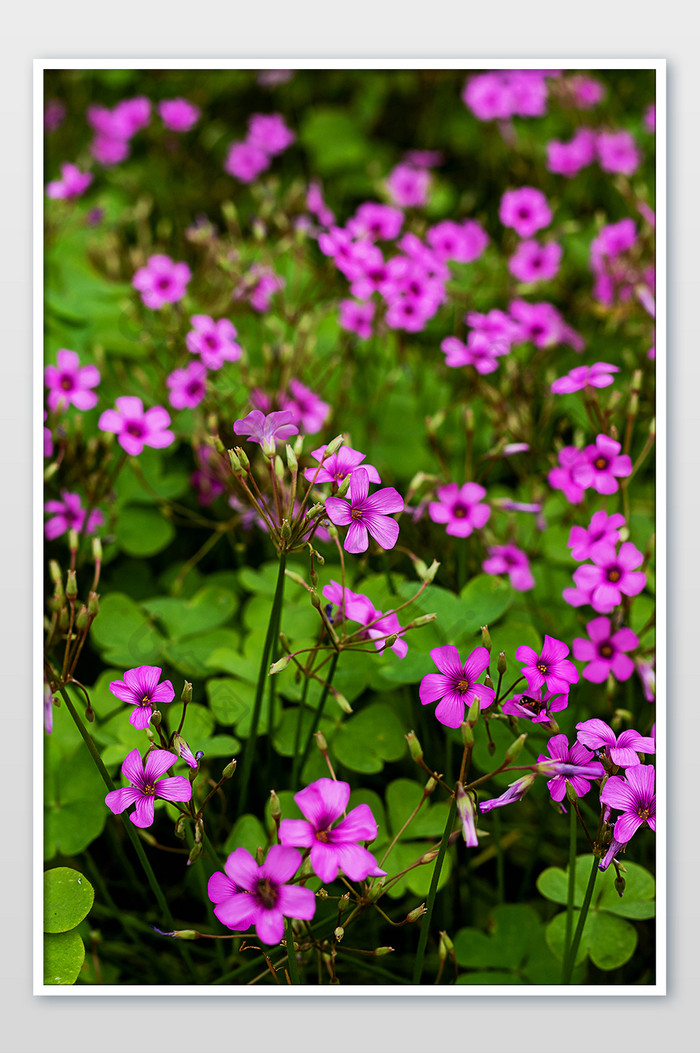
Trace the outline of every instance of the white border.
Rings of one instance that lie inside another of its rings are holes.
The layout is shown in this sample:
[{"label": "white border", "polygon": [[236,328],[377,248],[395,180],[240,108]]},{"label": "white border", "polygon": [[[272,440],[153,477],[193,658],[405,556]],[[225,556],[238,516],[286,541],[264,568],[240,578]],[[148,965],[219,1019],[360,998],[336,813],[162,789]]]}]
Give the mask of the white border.
[{"label": "white border", "polygon": [[667,228],[666,201],[666,59],[519,59],[436,59],[407,58],[368,59],[268,58],[225,61],[214,59],[35,59],[33,65],[33,293],[34,315],[33,346],[33,516],[32,531],[34,558],[33,591],[33,698],[43,697],[42,626],[44,599],[43,568],[43,461],[40,437],[43,433],[43,212],[44,208],[43,163],[43,71],[58,69],[287,69],[574,69],[654,69],[656,73],[656,230],[657,234],[656,283],[657,440],[656,445],[657,650],[657,790],[658,798],[656,956],[657,983],[653,985],[587,986],[564,988],[548,984],[525,987],[481,986],[442,987],[390,985],[362,985],[328,988],[311,986],[266,988],[172,985],[102,987],[43,985],[43,718],[37,706],[33,724],[33,994],[52,997],[169,996],[304,997],[406,996],[459,997],[578,997],[657,996],[666,994],[667,937],[666,836],[666,560],[667,550],[666,405],[667,401],[666,370],[666,250]]}]

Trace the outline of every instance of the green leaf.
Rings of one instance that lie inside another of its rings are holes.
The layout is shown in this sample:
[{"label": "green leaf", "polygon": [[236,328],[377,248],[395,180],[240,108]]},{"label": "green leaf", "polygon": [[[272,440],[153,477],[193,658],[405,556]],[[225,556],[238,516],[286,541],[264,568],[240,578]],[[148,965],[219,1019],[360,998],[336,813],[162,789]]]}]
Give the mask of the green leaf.
[{"label": "green leaf", "polygon": [[[234,727],[238,735],[245,737],[249,735],[255,696],[255,685],[231,678],[217,678],[208,680],[206,688],[210,706],[219,724],[229,727]],[[263,734],[267,733],[269,712],[269,697],[266,691],[260,713],[259,733]]]},{"label": "green leaf", "polygon": [[634,926],[624,919],[606,912],[595,915],[592,935],[590,940],[589,955],[593,964],[602,970],[612,970],[620,967],[632,958],[637,944],[637,932]]},{"label": "green leaf", "polygon": [[[297,726],[299,719],[299,709],[296,707],[285,710],[273,736],[273,746],[281,756],[288,757],[294,756],[294,746],[297,734]],[[299,737],[300,749],[304,745],[311,730],[315,731],[320,730],[328,741],[332,740],[336,725],[332,720],[324,716],[319,723],[315,718],[314,709],[307,705],[303,714],[301,730]]]},{"label": "green leaf", "polygon": [[240,847],[246,848],[255,858],[257,846],[265,848],[268,839],[266,831],[257,816],[250,814],[244,814],[237,819],[224,845],[224,852],[229,853]]},{"label": "green leaf", "polygon": [[[427,897],[432,879],[435,863],[435,859],[429,863],[420,865],[411,870],[396,882],[386,893],[390,899],[401,899],[408,891],[423,899]],[[426,841],[422,843],[417,841],[404,843],[400,841],[394,848],[383,867],[391,877],[414,863],[435,844],[434,840]],[[453,865],[452,859],[453,851],[451,848],[445,855],[437,886],[438,892],[448,884]],[[378,860],[382,857],[387,845],[372,846],[372,851]]]},{"label": "green leaf", "polygon": [[514,592],[509,580],[493,575],[484,574],[473,577],[460,592],[460,598],[462,605],[462,619],[465,626],[462,635],[468,632],[476,632],[481,626],[495,623],[509,607],[513,600]]},{"label": "green leaf", "polygon": [[[550,949],[559,962],[563,961],[565,945],[567,912],[565,911],[556,915],[549,923],[546,928],[546,940]],[[574,965],[579,965],[586,959],[595,923],[595,917],[594,913],[589,913],[585,922]],[[575,910],[573,914],[572,939],[578,924],[579,911]]]},{"label": "green leaf", "polygon": [[461,985],[522,985],[525,981],[512,972],[500,972],[495,970],[491,972],[472,972],[460,975],[456,980],[456,984]]},{"label": "green leaf", "polygon": [[163,645],[163,657],[180,673],[185,677],[198,680],[206,678],[211,672],[209,664],[212,653],[222,648],[236,647],[240,645],[240,636],[231,628],[215,628],[197,635],[190,636],[185,640],[173,640]]},{"label": "green leaf", "polygon": [[332,750],[338,761],[353,771],[366,772],[377,772],[382,770],[385,761],[396,761],[403,756],[406,750],[403,727],[392,709],[386,703],[371,703],[366,709],[342,723],[336,732],[332,745]]},{"label": "green leaf", "polygon": [[81,938],[77,931],[73,930],[56,934],[48,933],[44,935],[44,985],[71,985],[75,983],[85,958],[85,949]]},{"label": "green leaf", "polygon": [[324,176],[362,165],[370,152],[370,146],[364,138],[356,120],[345,108],[329,106],[315,106],[306,110],[300,129],[300,140],[312,155],[312,168]]},{"label": "green leaf", "polygon": [[466,967],[477,968],[487,967],[517,969],[521,967],[532,951],[534,947],[545,942],[544,927],[538,914],[531,906],[515,904],[504,904],[494,908],[489,923],[489,936],[474,928],[459,929],[453,940],[458,963]]},{"label": "green leaf", "polygon": [[52,933],[65,932],[77,926],[89,912],[94,901],[94,889],[88,880],[80,872],[68,867],[58,867],[44,872],[44,931]]},{"label": "green leaf", "polygon": [[[397,834],[411,813],[421,800],[424,784],[410,779],[398,779],[390,783],[386,791],[387,814],[392,834]],[[449,801],[433,801],[428,798],[408,827],[402,839],[406,841],[424,837],[441,838],[449,810]]]},{"label": "green leaf", "polygon": [[190,599],[185,600],[168,597],[161,597],[142,603],[143,608],[162,622],[165,626],[168,636],[174,640],[181,640],[190,636],[203,633],[227,622],[235,611],[237,604],[236,596],[229,591],[220,587],[208,585],[201,589]]},{"label": "green leaf", "polygon": [[105,661],[118,666],[122,665],[126,668],[133,668],[143,664],[158,664],[162,651],[163,637],[129,596],[118,592],[108,594],[100,601],[100,612],[91,629],[91,640],[100,650]]},{"label": "green leaf", "polygon": [[163,514],[152,507],[128,506],[121,509],[117,524],[117,543],[122,550],[131,555],[140,557],[153,556],[168,546],[175,537],[175,527],[169,519],[164,518]]}]

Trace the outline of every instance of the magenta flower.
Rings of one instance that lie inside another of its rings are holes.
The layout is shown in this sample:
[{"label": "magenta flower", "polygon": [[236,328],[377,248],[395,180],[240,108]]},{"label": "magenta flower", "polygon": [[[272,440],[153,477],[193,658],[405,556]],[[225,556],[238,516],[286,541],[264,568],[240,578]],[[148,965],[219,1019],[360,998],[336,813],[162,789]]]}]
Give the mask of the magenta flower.
[{"label": "magenta flower", "polygon": [[448,367],[455,368],[470,365],[474,367],[480,375],[484,375],[495,371],[498,367],[498,357],[509,353],[509,346],[507,342],[501,339],[492,339],[479,332],[473,331],[468,334],[467,344],[455,337],[446,337],[441,344],[441,349],[446,355],[445,363]]},{"label": "magenta flower", "polygon": [[550,242],[543,244],[533,239],[521,242],[513,255],[508,262],[508,268],[511,274],[521,282],[530,283],[554,278],[558,272],[563,252],[562,247],[556,242]]},{"label": "magenta flower", "polygon": [[81,411],[89,410],[97,404],[98,396],[92,389],[100,383],[100,375],[96,366],[88,365],[81,367],[78,354],[72,350],[60,349],[57,353],[57,366],[50,365],[45,368],[45,384],[49,389],[47,404],[51,411],[66,409],[72,404]]},{"label": "magenta flower", "polygon": [[113,138],[103,135],[96,135],[90,145],[90,150],[93,156],[102,166],[109,167],[117,164],[129,156],[130,152],[130,148],[128,140],[119,138]]},{"label": "magenta flower", "polygon": [[425,705],[438,701],[435,713],[437,720],[448,727],[457,728],[463,723],[466,711],[478,696],[482,710],[494,702],[495,690],[477,682],[479,677],[489,666],[490,658],[488,650],[482,645],[472,650],[463,666],[457,648],[451,644],[431,649],[430,654],[440,673],[427,674],[421,681],[419,692],[420,702]]},{"label": "magenta flower", "polygon": [[525,795],[534,783],[536,779],[535,774],[527,774],[508,785],[510,786],[498,797],[481,801],[478,806],[480,813],[486,814],[495,808],[502,807],[508,804],[522,800]]},{"label": "magenta flower", "polygon": [[480,503],[486,495],[485,489],[475,482],[468,482],[460,487],[454,482],[437,489],[438,500],[429,504],[429,516],[434,523],[446,524],[446,534],[458,537],[468,537],[476,529],[481,529],[489,519],[491,512],[489,505]]},{"label": "magenta flower", "polygon": [[[53,441],[50,428],[43,426],[43,454],[44,458],[51,457],[53,454]],[[43,419],[46,421],[48,415],[46,411],[44,411]]]},{"label": "magenta flower", "polygon": [[175,434],[167,428],[170,423],[170,414],[162,407],[156,406],[144,411],[142,400],[134,396],[121,396],[116,399],[116,409],[104,410],[97,424],[100,430],[117,434],[119,443],[129,456],[138,456],[145,446],[161,449],[171,445],[175,440]]},{"label": "magenta flower", "polygon": [[538,688],[526,693],[516,694],[504,702],[501,709],[504,714],[527,719],[537,724],[541,724],[545,727],[551,727],[556,724],[551,714],[562,711],[568,707],[568,693],[554,692],[547,690],[542,695],[542,688]]},{"label": "magenta flower", "polygon": [[596,151],[601,168],[607,172],[631,175],[637,168],[641,162],[641,154],[636,145],[633,137],[629,132],[621,131],[614,133],[599,133],[596,142]]},{"label": "magenta flower", "polygon": [[399,164],[392,170],[386,181],[386,187],[394,203],[400,207],[404,208],[424,206],[427,202],[431,179],[431,174],[427,169],[407,164]]},{"label": "magenta flower", "polygon": [[620,528],[625,525],[625,517],[618,513],[608,516],[605,510],[599,510],[593,514],[588,527],[572,526],[567,544],[571,551],[572,558],[580,562],[590,559],[595,561],[598,552],[610,546],[616,546],[620,536]]},{"label": "magenta flower", "polygon": [[53,713],[54,697],[47,682],[44,682],[44,701],[43,705],[44,725],[46,734],[51,734],[53,729]]},{"label": "magenta flower", "polygon": [[90,514],[85,528],[86,509],[83,509],[80,494],[61,490],[62,501],[51,500],[45,503],[44,509],[46,513],[55,516],[45,524],[45,535],[47,539],[52,540],[73,529],[81,533],[84,529],[87,534],[93,534],[104,522],[104,514],[98,509],[93,509]]},{"label": "magenta flower", "polygon": [[489,236],[478,222],[470,220],[464,221],[461,225],[447,220],[427,229],[426,239],[431,248],[440,260],[453,260],[460,263],[469,263],[474,261],[483,253],[489,242]]},{"label": "magenta flower", "polygon": [[169,389],[169,398],[171,406],[176,409],[193,408],[200,404],[206,395],[206,382],[207,370],[201,362],[193,361],[186,368],[174,370],[166,379],[166,383]]},{"label": "magenta flower", "polygon": [[328,418],[332,407],[323,401],[312,391],[298,380],[293,378],[289,381],[287,393],[281,396],[280,401],[281,408],[292,413],[294,422],[306,435],[313,435],[320,431]]},{"label": "magenta flower", "polygon": [[376,609],[368,597],[363,594],[354,593],[348,588],[343,589],[341,584],[331,581],[323,590],[323,597],[338,607],[344,618],[357,622],[365,627],[365,631],[359,634],[360,638],[373,639],[376,649],[381,652],[385,649],[388,636],[396,634],[400,637],[392,644],[391,649],[401,660],[406,656],[408,649],[407,642],[400,636],[405,630],[399,623],[395,610],[385,614]]},{"label": "magenta flower", "polygon": [[134,748],[127,756],[122,765],[122,773],[132,785],[106,793],[105,801],[110,810],[115,814],[121,814],[130,804],[135,804],[135,810],[128,816],[136,827],[146,828],[154,822],[155,815],[154,806],[156,798],[172,801],[189,801],[192,796],[192,788],[188,779],[181,776],[161,778],[165,773],[178,759],[174,753],[160,749],[150,751],[146,756],[144,767],[138,748]]},{"label": "magenta flower", "polygon": [[553,394],[565,394],[572,393],[587,387],[602,388],[613,384],[614,378],[611,374],[619,371],[619,367],[606,363],[599,362],[589,366],[580,366],[573,369],[566,375],[555,380],[550,387]]},{"label": "magenta flower", "polygon": [[277,442],[283,441],[298,433],[298,428],[294,421],[293,414],[287,410],[277,411],[266,415],[259,410],[251,410],[246,417],[235,421],[233,428],[235,434],[247,436],[247,441],[255,442],[261,445],[265,456],[274,457]]},{"label": "magenta flower", "polygon": [[271,156],[279,154],[289,147],[296,139],[295,134],[286,126],[283,116],[279,114],[252,114],[248,122],[248,128],[247,143]]},{"label": "magenta flower", "polygon": [[277,944],[282,940],[284,933],[284,917],[310,920],[315,914],[315,896],[312,890],[301,886],[288,884],[298,870],[302,857],[298,850],[282,845],[272,845],[263,864],[259,866],[245,848],[239,847],[227,857],[224,873],[215,872],[208,881],[208,896],[214,904],[214,914],[223,925],[235,931],[243,931],[255,924],[257,937],[265,944]]},{"label": "magenta flower", "polygon": [[605,97],[605,89],[602,83],[590,77],[582,76],[575,76],[570,79],[568,86],[572,93],[572,98],[575,105],[581,109],[589,109],[593,107]]},{"label": "magenta flower", "polygon": [[226,361],[233,362],[241,359],[242,351],[236,340],[237,330],[229,320],[224,318],[216,321],[209,316],[198,314],[190,317],[192,328],[186,335],[186,344],[189,351],[200,356],[202,362],[208,370],[219,370]]},{"label": "magenta flower", "polygon": [[595,555],[595,563],[582,565],[573,573],[573,579],[577,588],[564,590],[564,598],[575,607],[588,603],[599,613],[608,614],[622,602],[622,595],[635,596],[644,589],[646,582],[646,574],[636,569],[642,564],[644,556],[631,542],[624,542],[617,553],[613,545],[601,545]]},{"label": "magenta flower", "polygon": [[66,115],[66,106],[62,101],[54,99],[47,102],[44,113],[44,126],[45,130],[48,134],[52,134],[62,123]]},{"label": "magenta flower", "polygon": [[[317,484],[328,483],[339,484],[359,466],[365,459],[366,455],[343,444],[338,451],[325,459],[319,468],[306,468],[304,473],[306,480]],[[381,479],[375,467],[368,464],[361,465],[367,473],[369,481],[373,483],[380,483]],[[320,462],[327,447],[324,445],[311,452],[311,456]]]},{"label": "magenta flower", "polygon": [[224,170],[243,183],[251,183],[264,171],[270,166],[270,155],[265,151],[247,142],[233,142],[230,147],[224,165]]},{"label": "magenta flower", "polygon": [[549,756],[541,754],[537,759],[538,764],[537,768],[538,774],[555,775],[547,783],[552,800],[562,801],[566,793],[566,784],[570,784],[578,797],[582,797],[590,790],[590,780],[601,778],[606,774],[601,762],[594,760],[594,754],[577,741],[569,748],[567,736],[562,733],[551,738],[547,745]]},{"label": "magenta flower", "polygon": [[632,474],[632,465],[630,457],[625,454],[620,454],[621,444],[608,436],[600,434],[596,437],[595,444],[585,447],[572,470],[573,481],[584,489],[593,488],[600,494],[608,495],[616,492],[619,488],[618,479]]},{"label": "magenta flower", "polygon": [[320,778],[295,795],[294,799],[306,820],[283,819],[278,830],[281,845],[310,849],[310,861],[315,873],[325,883],[333,881],[340,870],[352,881],[361,881],[370,876],[383,876],[387,873],[380,869],[374,856],[357,841],[374,841],[377,835],[377,825],[368,804],[361,804],[354,808],[334,828],[333,825],[346,811],[350,795],[350,787],[348,783],[327,778]]},{"label": "magenta flower", "polygon": [[553,488],[562,490],[568,501],[573,504],[577,504],[582,501],[584,494],[584,489],[577,481],[574,473],[582,458],[582,451],[575,447],[563,447],[558,453],[559,466],[551,470],[548,474],[549,485]]},{"label": "magenta flower", "polygon": [[568,693],[571,684],[579,682],[579,675],[573,663],[565,657],[569,654],[569,647],[564,643],[545,634],[542,650],[539,656],[533,648],[527,645],[520,645],[516,652],[516,658],[524,664],[520,674],[525,677],[529,690],[534,690],[545,685],[551,693],[560,692]]},{"label": "magenta flower", "polygon": [[109,690],[120,700],[136,707],[129,718],[129,723],[140,731],[149,725],[153,711],[161,705],[172,702],[175,692],[169,679],[159,684],[162,668],[143,665],[126,671],[123,680],[112,681],[109,685]]},{"label": "magenta flower", "polygon": [[655,770],[652,765],[639,764],[626,769],[624,779],[618,776],[609,777],[601,792],[601,802],[621,812],[615,823],[614,837],[617,842],[627,844],[639,827],[645,824],[655,833],[655,796],[654,792]]},{"label": "magenta flower", "polygon": [[655,104],[651,103],[646,109],[644,113],[644,123],[645,127],[648,131],[653,133],[655,131],[656,121]]},{"label": "magenta flower", "polygon": [[520,238],[529,238],[537,231],[548,226],[552,219],[552,214],[544,194],[538,189],[526,186],[515,190],[509,190],[504,193],[500,203],[499,216],[503,225],[514,229]]},{"label": "magenta flower", "polygon": [[625,218],[617,223],[604,226],[591,243],[591,261],[594,267],[600,267],[604,265],[604,258],[613,259],[631,248],[636,243],[636,227],[634,221],[630,218]]},{"label": "magenta flower", "polygon": [[153,310],[161,309],[165,304],[178,302],[185,296],[187,285],[191,277],[191,270],[185,262],[176,262],[163,253],[150,256],[145,266],[137,270],[132,280],[132,285],[140,292],[143,303]]},{"label": "magenta flower", "polygon": [[630,628],[620,628],[613,634],[609,618],[603,616],[592,620],[585,627],[590,639],[574,638],[572,646],[575,659],[589,663],[583,671],[584,678],[595,683],[603,683],[611,673],[619,682],[630,678],[634,670],[634,663],[624,652],[632,651],[639,646],[639,640]]},{"label": "magenta flower", "polygon": [[176,99],[165,100],[158,104],[158,111],[163,123],[169,130],[180,133],[189,131],[197,122],[201,115],[200,108],[183,98],[174,98]]},{"label": "magenta flower", "polygon": [[349,332],[353,332],[362,339],[369,339],[372,334],[372,327],[375,311],[375,305],[370,301],[363,303],[350,299],[340,301],[340,315],[339,322],[341,327]]},{"label": "magenta flower", "polygon": [[508,574],[512,587],[518,591],[527,591],[533,588],[535,584],[527,555],[513,544],[501,546],[488,546],[488,557],[482,564],[483,572],[490,574]]},{"label": "magenta flower", "polygon": [[546,167],[551,172],[563,175],[568,178],[572,178],[583,168],[588,166],[594,161],[596,154],[596,135],[591,129],[581,128],[569,143],[565,143],[557,140],[553,140],[547,143],[547,160]]},{"label": "magenta flower", "polygon": [[93,174],[81,172],[75,165],[69,163],[61,165],[61,179],[50,182],[46,188],[47,196],[54,199],[72,199],[81,195],[93,181]]},{"label": "magenta flower", "polygon": [[312,181],[309,185],[306,198],[306,206],[317,218],[320,224],[327,227],[335,223],[335,218],[334,214],[327,206],[324,200],[322,190],[320,183]]},{"label": "magenta flower", "polygon": [[642,736],[633,729],[625,729],[618,738],[611,728],[601,720],[594,718],[576,724],[578,741],[588,748],[603,751],[615,765],[626,768],[641,764],[638,754],[656,754],[654,738]]},{"label": "magenta flower", "polygon": [[531,303],[521,300],[513,300],[509,308],[511,319],[517,324],[517,336],[514,342],[533,342],[538,348],[552,347],[559,344],[567,344],[578,352],[582,351],[585,345],[583,338],[577,332],[567,325],[559,311],[550,302]]},{"label": "magenta flower", "polygon": [[404,501],[394,487],[385,488],[369,496],[369,474],[365,468],[359,467],[352,472],[350,483],[350,501],[336,497],[326,497],[325,507],[328,516],[335,525],[349,526],[344,545],[346,552],[357,553],[366,551],[369,543],[368,532],[382,549],[392,549],[397,542],[400,524],[389,515],[403,511]]},{"label": "magenta flower", "polygon": [[368,238],[372,240],[393,240],[398,237],[404,220],[404,215],[401,210],[388,205],[372,202],[365,202],[359,206],[354,216],[349,219],[346,226],[348,233],[354,238]]},{"label": "magenta flower", "polygon": [[458,782],[457,786],[456,797],[457,809],[462,825],[463,836],[467,847],[478,847],[478,839],[476,827],[476,818],[477,812],[473,797],[465,791],[462,783]]}]

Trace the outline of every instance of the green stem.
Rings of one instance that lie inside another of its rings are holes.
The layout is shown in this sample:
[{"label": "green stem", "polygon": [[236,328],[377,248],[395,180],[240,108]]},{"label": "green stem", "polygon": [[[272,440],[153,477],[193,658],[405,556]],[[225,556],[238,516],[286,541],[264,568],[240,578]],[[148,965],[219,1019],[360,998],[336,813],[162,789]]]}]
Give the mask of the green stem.
[{"label": "green stem", "polygon": [[497,877],[497,887],[499,902],[502,903],[505,901],[505,884],[504,861],[504,855],[502,843],[502,834],[501,819],[498,809],[493,809],[493,837],[496,853]]},{"label": "green stem", "polygon": [[330,688],[340,652],[334,652],[331,659],[328,673],[312,723],[306,741],[303,752],[295,755],[293,763],[292,785],[296,786],[300,775],[309,753],[314,733],[314,728],[318,729]]},{"label": "green stem", "polygon": [[576,857],[577,825],[577,817],[575,809],[570,806],[570,839],[569,862],[569,871],[566,924],[562,970],[562,984],[566,974],[573,927],[573,920],[575,889]]},{"label": "green stem", "polygon": [[[167,902],[153,871],[134,827],[130,822],[124,822],[123,826],[134,848],[146,876],[149,885],[155,897],[164,918],[169,928],[174,930],[175,924]],[[95,744],[72,703],[65,687],[60,687],[59,691],[82,737],[105,784],[110,791],[115,789],[114,783],[103,763]],[[187,948],[180,943],[180,951],[194,979],[199,980]]]},{"label": "green stem", "polygon": [[[295,769],[299,752],[299,748],[304,714],[306,710],[305,706],[311,677],[305,676],[299,706],[295,734],[293,750],[293,769]],[[296,788],[296,784],[293,771],[291,786],[293,792]]]},{"label": "green stem", "polygon": [[588,912],[598,871],[598,857],[594,856],[590,875],[572,944],[569,950],[562,979],[562,984],[569,985],[574,967],[575,961]]},{"label": "green stem", "polygon": [[268,677],[273,640],[279,624],[284,589],[285,577],[286,553],[282,552],[280,556],[278,575],[274,597],[261,659],[253,710],[250,734],[246,744],[243,761],[240,785],[239,814],[244,813],[246,804],[254,756],[264,692]]},{"label": "green stem", "polygon": [[426,910],[421,922],[421,929],[414,967],[413,980],[414,985],[420,983],[431,918],[432,914],[439,880],[449,838],[457,811],[456,797],[453,797],[442,837],[438,854],[435,863],[432,878],[426,903]]},{"label": "green stem", "polygon": [[289,918],[285,918],[285,934],[290,980],[292,985],[299,985],[300,981],[299,977],[298,966],[294,949],[294,940],[291,922]]}]

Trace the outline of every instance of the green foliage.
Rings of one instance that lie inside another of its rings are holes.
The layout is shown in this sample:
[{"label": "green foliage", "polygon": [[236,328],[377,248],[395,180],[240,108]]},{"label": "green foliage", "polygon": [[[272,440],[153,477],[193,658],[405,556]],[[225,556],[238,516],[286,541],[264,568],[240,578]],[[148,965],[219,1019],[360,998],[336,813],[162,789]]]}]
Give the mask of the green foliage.
[{"label": "green foliage", "polygon": [[85,958],[84,944],[76,928],[91,910],[94,900],[94,890],[91,884],[80,872],[68,867],[57,867],[45,872],[44,877],[44,984],[49,985],[71,985],[75,983]]}]

